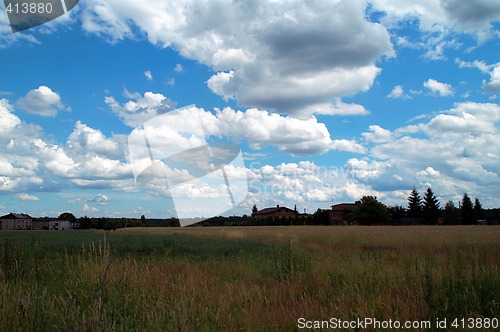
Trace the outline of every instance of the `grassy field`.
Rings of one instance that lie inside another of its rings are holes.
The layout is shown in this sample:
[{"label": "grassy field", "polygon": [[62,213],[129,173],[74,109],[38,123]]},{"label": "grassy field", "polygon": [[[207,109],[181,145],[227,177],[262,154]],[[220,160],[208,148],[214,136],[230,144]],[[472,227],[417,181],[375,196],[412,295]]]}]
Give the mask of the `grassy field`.
[{"label": "grassy field", "polygon": [[403,321],[448,319],[448,323],[455,318],[500,318],[500,227],[302,227],[141,228],[126,229],[114,232],[81,231],[65,232],[35,231],[0,232],[0,331],[238,331],[298,330],[298,319],[314,320],[371,318]]}]

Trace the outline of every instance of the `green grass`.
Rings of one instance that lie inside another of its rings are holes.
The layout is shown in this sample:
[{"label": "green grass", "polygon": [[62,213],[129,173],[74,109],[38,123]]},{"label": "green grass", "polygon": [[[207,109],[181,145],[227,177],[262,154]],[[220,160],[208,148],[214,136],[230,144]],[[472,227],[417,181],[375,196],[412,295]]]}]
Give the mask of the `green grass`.
[{"label": "green grass", "polygon": [[0,331],[152,331],[175,330],[187,331],[236,330],[297,330],[297,319],[301,317],[313,320],[335,318],[350,319],[370,317],[387,320],[428,320],[476,317],[500,318],[500,227],[233,227],[229,228],[153,229],[129,229],[116,232],[77,231],[69,232],[32,231],[0,232]]}]

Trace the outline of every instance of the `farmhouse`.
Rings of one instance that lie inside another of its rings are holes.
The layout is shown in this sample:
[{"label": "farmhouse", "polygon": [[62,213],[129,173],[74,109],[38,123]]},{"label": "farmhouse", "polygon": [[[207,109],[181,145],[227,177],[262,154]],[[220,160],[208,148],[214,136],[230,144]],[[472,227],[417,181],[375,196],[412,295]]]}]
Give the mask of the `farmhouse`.
[{"label": "farmhouse", "polygon": [[278,205],[275,207],[269,208],[265,208],[256,212],[252,213],[252,217],[257,218],[272,218],[273,220],[277,218],[289,217],[293,217],[297,215],[298,213],[297,211],[286,207],[281,207]]},{"label": "farmhouse", "polygon": [[0,230],[68,230],[73,229],[72,224],[68,221],[44,217],[45,218],[33,218],[27,214],[20,214],[10,213],[0,217]]},{"label": "farmhouse", "polygon": [[348,225],[351,221],[351,215],[354,209],[359,202],[354,203],[346,203],[336,204],[331,206],[331,210],[329,210],[329,217],[330,225]]},{"label": "farmhouse", "polygon": [[33,219],[32,226],[32,230],[70,230],[79,228],[69,221],[50,218],[45,217],[43,218],[39,218]]},{"label": "farmhouse", "polygon": [[0,217],[0,230],[30,230],[32,227],[32,219],[33,219],[30,215],[26,214],[20,214],[10,213]]},{"label": "farmhouse", "polygon": [[61,220],[51,220],[53,221],[49,221],[49,230],[72,230],[71,225],[69,221]]},{"label": "farmhouse", "polygon": [[32,230],[48,230],[49,228],[49,221],[53,219],[47,218],[34,218],[32,222]]}]

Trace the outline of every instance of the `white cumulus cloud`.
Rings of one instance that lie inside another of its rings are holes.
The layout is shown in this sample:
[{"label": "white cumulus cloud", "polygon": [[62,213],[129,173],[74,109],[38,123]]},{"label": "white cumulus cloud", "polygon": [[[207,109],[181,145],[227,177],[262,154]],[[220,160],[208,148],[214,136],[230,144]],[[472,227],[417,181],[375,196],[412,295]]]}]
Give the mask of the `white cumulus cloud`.
[{"label": "white cumulus cloud", "polygon": [[[193,126],[196,120],[202,124],[206,135],[225,136],[240,141],[246,140],[252,148],[258,150],[265,146],[274,146],[279,150],[295,155],[301,155],[322,154],[332,150],[336,150],[360,153],[365,151],[363,147],[353,140],[332,140],[326,125],[313,116],[299,118],[277,114],[269,111],[252,108],[245,111],[235,110],[231,108],[215,109],[215,113],[196,107],[188,107],[177,110],[177,116],[171,118],[177,123],[168,127],[162,126],[160,130],[148,135],[151,145],[167,140],[180,149],[189,147],[193,144],[199,144],[191,142],[193,138],[178,134],[180,130],[189,131],[189,128],[182,129],[183,124],[189,123]],[[142,97],[120,104],[112,97],[107,97],[106,101],[113,111],[121,117],[126,124],[138,127],[146,121],[152,119],[170,109],[165,106],[165,101],[172,102],[164,95],[148,92]],[[347,104],[337,101],[335,104],[340,115],[369,113],[360,105]]]},{"label": "white cumulus cloud", "polygon": [[93,153],[99,155],[108,157],[112,159],[119,159],[124,157],[123,152],[117,140],[112,138],[107,138],[101,131],[91,128],[80,121],[77,121],[74,129],[68,138],[67,143],[68,148],[74,153],[80,153],[84,155],[86,154]]},{"label": "white cumulus cloud", "polygon": [[[134,30],[144,33],[151,43],[164,47],[172,47],[183,56],[208,66],[217,72],[206,82],[213,92],[227,99],[236,99],[239,105],[267,109],[292,115],[310,115],[314,109],[322,109],[334,99],[368,90],[381,70],[375,63],[385,56],[392,57],[394,53],[387,30],[380,24],[367,20],[365,13],[366,2],[359,0],[311,1],[306,2],[298,1],[287,2],[277,1],[248,4],[226,0],[205,2],[185,0],[176,2],[150,1],[147,7],[133,0],[91,0],[82,9],[83,26],[86,31],[105,36],[115,41],[134,37]],[[176,66],[176,71],[181,71],[182,66]]]},{"label": "white cumulus cloud", "polygon": [[109,197],[105,195],[101,194],[98,194],[97,196],[89,200],[89,202],[91,202],[95,203],[99,205],[107,205],[109,202]]},{"label": "white cumulus cloud", "polygon": [[145,92],[143,96],[132,94],[126,94],[130,97],[135,97],[123,105],[121,105],[112,97],[106,97],[104,101],[119,118],[127,125],[131,127],[139,126],[148,120],[160,114],[170,111],[175,104],[175,103],[161,94],[150,92]]},{"label": "white cumulus cloud", "polygon": [[400,0],[396,1],[388,0],[368,0],[374,9],[385,13],[387,15],[382,19],[386,24],[396,25],[398,21],[408,20],[412,18],[418,19],[419,25],[421,30],[434,32],[444,28],[456,30],[460,32],[468,32],[479,34],[491,31],[493,22],[500,20],[500,3],[488,0],[471,0],[467,1],[457,0],[423,0],[418,2],[410,0]]},{"label": "white cumulus cloud", "polygon": [[114,135],[108,138],[98,130],[93,129],[78,121],[73,131],[68,137],[66,144],[59,145],[45,138],[45,134],[40,127],[23,122],[13,113],[14,109],[4,98],[0,103],[0,166],[0,191],[27,193],[49,191],[56,191],[69,185],[73,185],[85,187],[129,190],[133,185],[132,171],[125,159],[124,149],[127,138],[120,135]]},{"label": "white cumulus cloud", "polygon": [[[488,40],[497,38],[498,31],[493,24],[500,21],[500,2],[488,0],[471,0],[467,1],[457,0],[423,0],[419,1],[407,0],[369,0],[370,11],[381,14],[381,23],[389,29],[400,36],[396,38],[398,46],[424,50],[424,58],[435,60],[441,60],[446,59],[446,51],[457,49],[462,46],[458,39],[458,35],[464,33],[469,34],[476,39],[478,44],[483,43]],[[409,22],[418,25],[420,32],[409,37],[400,35],[400,28]]]},{"label": "white cumulus cloud", "polygon": [[434,79],[429,79],[423,83],[423,86],[428,89],[433,93],[443,97],[453,95],[453,89],[451,85],[449,84],[440,82]]},{"label": "white cumulus cloud", "polygon": [[500,92],[500,63],[492,64],[487,64],[485,61],[475,60],[471,62],[464,61],[458,58],[454,62],[461,68],[475,68],[479,69],[482,73],[490,75],[490,81],[483,81],[483,87],[485,91],[492,92]]},{"label": "white cumulus cloud", "polygon": [[21,193],[16,195],[17,198],[24,201],[38,201],[39,199],[38,197],[31,195],[30,195],[26,193]]},{"label": "white cumulus cloud", "polygon": [[15,115],[12,113],[12,109],[13,109],[8,100],[4,98],[5,99],[0,99],[0,126],[2,130],[2,132],[7,132],[11,130],[17,126],[21,124],[21,120]]},{"label": "white cumulus cloud", "polygon": [[48,116],[52,117],[56,116],[58,111],[64,110],[68,111],[72,110],[70,108],[65,106],[61,101],[59,94],[53,91],[47,86],[40,86],[39,88],[29,91],[25,97],[21,98],[18,102],[18,106],[22,109],[30,113],[39,115],[44,116]]},{"label": "white cumulus cloud", "polygon": [[95,213],[100,211],[100,210],[87,204],[88,203],[85,203],[82,208],[82,212],[86,212]]},{"label": "white cumulus cloud", "polygon": [[389,98],[396,99],[409,99],[412,97],[407,94],[406,94],[402,85],[396,85],[393,89],[388,95],[387,97]]},{"label": "white cumulus cloud", "polygon": [[490,73],[490,80],[489,82],[485,82],[484,81],[483,86],[486,91],[493,92],[500,92],[500,64],[497,64]]},{"label": "white cumulus cloud", "polygon": [[351,164],[355,169],[363,165],[364,169],[371,167],[375,170],[371,177],[360,178],[359,181],[380,193],[395,198],[395,194],[401,191],[407,191],[414,186],[422,188],[431,185],[434,191],[447,200],[452,199],[464,192],[474,195],[481,194],[489,206],[498,206],[497,189],[500,184],[500,148],[495,142],[500,139],[498,124],[500,120],[500,108],[497,104],[468,102],[457,104],[454,108],[434,116],[425,122],[413,127],[414,131],[401,128],[391,131],[375,126],[370,127],[371,131],[363,134],[371,146],[363,163]]}]

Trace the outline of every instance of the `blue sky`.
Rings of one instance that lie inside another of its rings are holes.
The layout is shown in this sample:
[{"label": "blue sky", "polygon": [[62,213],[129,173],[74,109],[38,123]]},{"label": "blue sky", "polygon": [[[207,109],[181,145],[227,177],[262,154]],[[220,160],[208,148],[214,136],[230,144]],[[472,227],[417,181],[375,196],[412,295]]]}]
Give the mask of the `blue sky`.
[{"label": "blue sky", "polygon": [[[375,195],[388,205],[404,205],[413,185],[422,192],[430,186],[442,203],[459,200],[464,192],[480,199],[485,207],[500,207],[500,108],[497,97],[500,93],[500,3],[494,1],[427,0],[418,2],[381,0],[273,1],[258,4],[234,1],[156,1],[92,0],[81,2],[70,14],[42,26],[13,34],[2,4],[0,10],[0,213],[16,211],[53,216],[65,211],[87,216],[168,217],[175,215],[170,193],[155,186],[137,187],[126,141],[132,130],[172,109],[190,106],[185,114],[201,120],[212,136],[224,137],[240,145],[246,167],[231,167],[229,177],[247,177],[249,186],[248,196],[226,214],[249,214],[254,203],[260,208],[279,204],[311,211],[339,202],[351,202],[365,195]],[[196,205],[196,199],[212,193],[193,187],[181,193]],[[174,147],[182,144],[173,137],[168,137]]]}]

